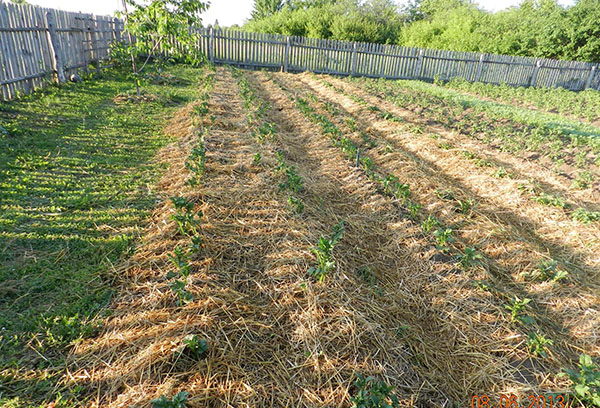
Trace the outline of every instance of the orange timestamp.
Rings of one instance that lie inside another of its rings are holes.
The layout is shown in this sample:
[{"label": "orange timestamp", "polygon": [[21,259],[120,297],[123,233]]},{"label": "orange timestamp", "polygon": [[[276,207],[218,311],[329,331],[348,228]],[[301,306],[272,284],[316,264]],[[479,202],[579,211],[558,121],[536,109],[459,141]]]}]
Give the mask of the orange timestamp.
[{"label": "orange timestamp", "polygon": [[474,395],[471,400],[471,408],[566,408],[564,395],[550,394],[546,396],[542,395],[529,395],[519,400],[516,395],[510,394],[512,395],[500,395],[498,400],[491,398],[487,395]]}]

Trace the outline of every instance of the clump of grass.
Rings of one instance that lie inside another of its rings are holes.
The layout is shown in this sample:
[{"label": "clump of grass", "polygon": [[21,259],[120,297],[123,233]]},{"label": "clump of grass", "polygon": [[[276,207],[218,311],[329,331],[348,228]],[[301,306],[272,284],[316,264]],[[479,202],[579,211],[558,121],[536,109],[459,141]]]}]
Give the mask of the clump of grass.
[{"label": "clump of grass", "polygon": [[374,377],[370,376],[365,378],[359,374],[354,384],[357,390],[353,397],[350,400],[353,408],[392,408],[399,407],[399,401],[396,395],[393,393],[394,387],[386,384],[385,382],[378,380]]},{"label": "clump of grass", "polygon": [[308,270],[308,274],[313,277],[316,281],[321,282],[323,281],[328,273],[335,268],[335,262],[332,257],[335,246],[339,243],[344,231],[344,221],[342,221],[333,228],[333,232],[329,237],[325,236],[321,236],[316,247],[311,250],[317,257],[317,266],[312,267]]}]

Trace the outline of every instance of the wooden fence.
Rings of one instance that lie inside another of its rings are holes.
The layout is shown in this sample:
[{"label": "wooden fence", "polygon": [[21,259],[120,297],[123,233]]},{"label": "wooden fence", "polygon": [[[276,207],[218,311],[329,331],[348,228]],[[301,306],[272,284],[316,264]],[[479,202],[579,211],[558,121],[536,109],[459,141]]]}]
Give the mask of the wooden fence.
[{"label": "wooden fence", "polygon": [[[216,63],[225,63],[251,68],[270,68],[293,72],[312,71],[318,73],[390,78],[395,79],[446,80],[457,76],[471,81],[518,86],[561,87],[572,90],[579,90],[591,88],[600,90],[600,65],[592,63],[425,49],[411,47],[319,39],[206,28],[191,28],[197,36],[197,51]],[[52,78],[60,83],[79,69],[88,70],[91,63],[98,69],[108,57],[111,42],[124,40],[122,21],[113,17],[69,12],[24,5],[17,5],[0,0],[0,99],[10,99],[44,85]]]},{"label": "wooden fence", "polygon": [[466,52],[459,52],[367,43],[304,38],[299,37],[202,28],[195,30],[199,37],[199,50],[215,63],[224,63],[253,68],[276,68],[291,72],[311,71],[316,73],[378,77],[393,79],[447,80],[456,77],[461,77],[469,81],[498,84],[503,83],[515,86],[561,87],[572,90],[581,90],[591,88],[600,90],[600,65],[592,63]]},{"label": "wooden fence", "polygon": [[76,13],[25,5],[18,5],[0,1],[0,99],[11,99],[22,93],[29,93],[34,89],[45,85],[53,76],[55,81],[63,82],[79,69],[89,70],[90,63],[99,69],[103,61],[108,58],[110,42],[122,40],[123,22],[110,16],[97,16],[90,14]]}]

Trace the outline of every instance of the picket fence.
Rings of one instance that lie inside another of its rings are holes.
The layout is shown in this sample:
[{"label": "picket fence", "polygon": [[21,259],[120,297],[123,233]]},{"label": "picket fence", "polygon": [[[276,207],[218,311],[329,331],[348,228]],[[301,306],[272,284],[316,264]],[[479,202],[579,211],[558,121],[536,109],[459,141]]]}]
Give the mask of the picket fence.
[{"label": "picket fence", "polygon": [[6,100],[15,98],[20,94],[26,94],[49,83],[53,79],[58,82],[63,82],[80,69],[90,71],[90,65],[94,65],[94,69],[100,69],[109,56],[110,43],[122,40],[123,22],[113,17],[63,11],[35,6],[13,4],[0,0],[0,99]]},{"label": "picket fence", "polygon": [[[312,71],[317,73],[374,77],[393,79],[446,80],[461,76],[468,81],[498,84],[503,83],[514,86],[561,87],[576,91],[590,88],[600,90],[600,65],[594,63],[427,49],[357,42],[329,40],[200,27],[189,30],[197,36],[197,51],[214,63],[229,64],[255,69],[265,68],[294,72]],[[108,58],[111,42],[125,40],[123,22],[114,17],[61,11],[26,5],[17,5],[0,0],[0,99],[7,100],[45,85],[51,80],[63,82],[73,73],[79,70],[101,69]]]}]

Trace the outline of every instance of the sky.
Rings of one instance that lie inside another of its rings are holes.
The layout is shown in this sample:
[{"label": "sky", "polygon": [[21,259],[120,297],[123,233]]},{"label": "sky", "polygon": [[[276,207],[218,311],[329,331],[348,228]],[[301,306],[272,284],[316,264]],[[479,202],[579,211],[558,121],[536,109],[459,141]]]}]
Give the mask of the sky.
[{"label": "sky", "polygon": [[[211,5],[208,11],[203,14],[203,22],[206,24],[213,24],[217,19],[221,26],[229,26],[235,24],[243,24],[245,20],[249,18],[252,8],[253,0],[212,0]],[[78,11],[103,15],[113,14],[114,10],[121,9],[121,0],[27,0],[30,4],[34,4],[52,8],[58,8],[70,11]],[[522,0],[475,0],[479,5],[485,9],[491,11],[497,11],[512,6],[518,5]],[[574,0],[559,0],[559,4],[568,5],[573,4]],[[407,2],[404,0],[397,0],[398,5]]]}]

